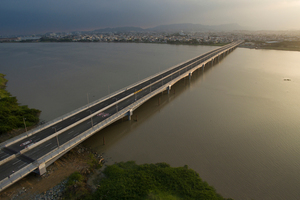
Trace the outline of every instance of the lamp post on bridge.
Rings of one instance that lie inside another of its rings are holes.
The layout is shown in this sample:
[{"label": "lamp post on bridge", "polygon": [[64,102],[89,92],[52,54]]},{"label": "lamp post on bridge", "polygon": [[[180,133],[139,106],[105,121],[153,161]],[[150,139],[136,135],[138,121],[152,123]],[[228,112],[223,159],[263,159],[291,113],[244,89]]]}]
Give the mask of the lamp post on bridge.
[{"label": "lamp post on bridge", "polygon": [[[59,149],[59,144],[58,135],[56,135],[56,136],[58,147]],[[52,129],[55,129],[55,134],[56,132],[56,127],[52,127]]]},{"label": "lamp post on bridge", "polygon": [[[91,122],[93,128],[93,122],[92,115],[91,117]],[[88,110],[90,111],[90,115],[92,114],[91,111],[92,110]]]},{"label": "lamp post on bridge", "polygon": [[24,121],[25,130],[28,138],[28,134],[26,125],[25,120],[26,118],[23,117],[23,123]]},{"label": "lamp post on bridge", "polygon": [[[116,112],[118,112],[118,102],[116,105]],[[115,97],[114,97],[116,101],[116,103],[118,99]]]}]

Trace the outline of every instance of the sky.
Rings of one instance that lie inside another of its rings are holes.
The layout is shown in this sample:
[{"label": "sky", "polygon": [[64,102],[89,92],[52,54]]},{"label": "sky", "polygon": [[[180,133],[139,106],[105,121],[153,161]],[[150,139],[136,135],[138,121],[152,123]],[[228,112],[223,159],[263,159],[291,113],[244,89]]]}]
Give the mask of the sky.
[{"label": "sky", "polygon": [[37,34],[49,32],[62,32],[88,30],[110,27],[137,26],[137,27],[148,28],[160,25],[183,23],[190,23],[208,25],[216,25],[234,23],[257,30],[286,30],[293,29],[300,30],[300,0],[200,0],[0,0],[0,35],[25,34]]}]

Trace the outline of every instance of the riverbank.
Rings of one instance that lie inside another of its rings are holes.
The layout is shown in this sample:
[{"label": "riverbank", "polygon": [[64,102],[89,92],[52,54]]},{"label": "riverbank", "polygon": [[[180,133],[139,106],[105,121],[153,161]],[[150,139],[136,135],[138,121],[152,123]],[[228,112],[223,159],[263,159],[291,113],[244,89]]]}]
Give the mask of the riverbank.
[{"label": "riverbank", "polygon": [[167,163],[147,164],[137,165],[134,161],[122,162],[107,166],[101,168],[107,158],[103,155],[95,153],[92,149],[79,145],[51,165],[47,169],[47,173],[42,176],[36,175],[32,173],[10,187],[0,193],[0,198],[4,200],[15,200],[32,199],[36,200],[53,199],[120,199],[124,198],[137,199],[199,199],[232,200],[231,198],[225,198],[218,194],[215,189],[200,178],[198,173],[186,166],[182,167],[171,167]]},{"label": "riverbank", "polygon": [[[93,151],[92,149],[79,145],[66,154],[47,168],[47,172],[41,176],[37,174],[32,173],[28,175],[21,180],[11,186],[0,193],[0,199],[6,200],[41,199],[62,199],[66,188],[67,188],[68,178],[72,173],[78,172],[90,180],[89,183],[93,183],[94,174],[98,174],[97,168],[99,168],[104,162],[104,155],[101,155]],[[85,187],[92,191],[92,184],[86,185]]]},{"label": "riverbank", "polygon": [[292,51],[300,51],[300,41],[283,41],[279,42],[275,41],[276,42],[272,42],[266,43],[268,42],[253,41],[255,42],[245,42],[244,45],[240,46],[240,47],[253,49],[258,49],[275,50]]},{"label": "riverbank", "polygon": [[[29,106],[19,104],[17,98],[12,96],[5,88],[8,81],[5,77],[5,75],[0,73],[0,134],[5,136],[1,137],[1,142],[20,134],[26,131],[27,127],[30,128],[36,125],[39,121],[39,115],[41,111],[37,109],[31,109],[27,107]],[[20,128],[24,128],[25,131],[20,130]]]}]

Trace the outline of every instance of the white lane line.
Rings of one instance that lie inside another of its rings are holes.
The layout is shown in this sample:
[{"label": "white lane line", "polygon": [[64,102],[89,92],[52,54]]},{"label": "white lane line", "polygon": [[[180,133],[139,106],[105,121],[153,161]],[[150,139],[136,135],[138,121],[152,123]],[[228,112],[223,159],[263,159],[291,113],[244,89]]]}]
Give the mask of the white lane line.
[{"label": "white lane line", "polygon": [[92,122],[88,121],[87,124],[91,123]]},{"label": "white lane line", "polygon": [[72,131],[67,134],[70,134],[74,132],[75,131]]},{"label": "white lane line", "polygon": [[52,144],[53,143],[50,143],[45,146],[46,147]]},{"label": "white lane line", "polygon": [[61,127],[56,130],[58,131],[63,128]]},{"label": "white lane line", "polygon": [[33,136],[33,137],[30,138],[32,139],[36,137],[37,136]]},{"label": "white lane line", "polygon": [[17,168],[21,168],[27,164],[28,163],[24,163]]},{"label": "white lane line", "polygon": [[21,161],[19,160],[15,162],[12,164],[14,165],[16,164]]},{"label": "white lane line", "polygon": [[54,145],[51,149],[51,150],[57,147],[55,146]]},{"label": "white lane line", "polygon": [[34,141],[35,142],[36,142],[40,140],[40,138],[39,138]]},{"label": "white lane line", "polygon": [[79,134],[80,133],[78,132],[73,135],[75,136]]}]

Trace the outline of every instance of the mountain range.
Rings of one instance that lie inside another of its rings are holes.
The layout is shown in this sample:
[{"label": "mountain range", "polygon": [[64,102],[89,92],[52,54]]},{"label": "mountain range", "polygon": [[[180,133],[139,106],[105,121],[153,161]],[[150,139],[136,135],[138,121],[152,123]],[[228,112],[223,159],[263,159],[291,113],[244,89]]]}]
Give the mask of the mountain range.
[{"label": "mountain range", "polygon": [[182,23],[180,24],[176,24],[162,25],[151,28],[144,29],[139,27],[120,27],[110,28],[98,29],[93,31],[91,31],[96,33],[105,32],[147,32],[151,31],[158,32],[178,32],[182,31],[187,32],[208,31],[228,31],[241,30],[245,30],[246,28],[234,23],[229,24],[213,25],[212,26],[199,24],[186,23]]}]

